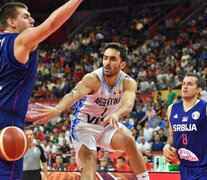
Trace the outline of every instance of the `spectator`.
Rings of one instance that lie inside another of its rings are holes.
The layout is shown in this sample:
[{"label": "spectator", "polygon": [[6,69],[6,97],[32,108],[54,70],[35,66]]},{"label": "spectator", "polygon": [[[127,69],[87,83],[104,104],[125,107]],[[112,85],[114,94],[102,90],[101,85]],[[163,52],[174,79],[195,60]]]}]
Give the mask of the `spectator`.
[{"label": "spectator", "polygon": [[143,156],[146,166],[147,170],[149,171],[153,170],[154,167],[153,164],[149,163],[149,161],[148,156],[144,154]]},{"label": "spectator", "polygon": [[160,136],[158,135],[155,136],[155,141],[152,145],[151,149],[153,150],[151,151],[162,151],[164,146],[164,144],[161,140],[160,142]]},{"label": "spectator", "polygon": [[53,154],[57,153],[57,147],[52,143],[54,142],[50,140],[49,143],[46,148],[46,153],[55,153]]},{"label": "spectator", "polygon": [[167,95],[167,104],[168,106],[172,104],[176,96],[176,93],[172,91],[172,87],[170,86],[168,86],[168,91],[169,91]]},{"label": "spectator", "polygon": [[160,141],[163,142],[165,144],[167,140],[167,138],[164,134],[164,129],[162,128],[159,129]]},{"label": "spectator", "polygon": [[45,91],[43,91],[41,86],[40,85],[37,91],[36,91],[34,95],[35,99],[42,99],[44,97]]},{"label": "spectator", "polygon": [[146,142],[144,137],[141,137],[140,139],[141,143],[137,143],[139,144],[137,145],[139,150],[142,152],[143,152],[147,149],[150,149],[151,147],[151,145],[147,142]]},{"label": "spectator", "polygon": [[65,132],[62,131],[59,136],[58,139],[60,145],[63,146],[63,140],[65,139],[66,140],[66,144],[69,145],[71,144],[70,139],[68,136],[65,136]]},{"label": "spectator", "polygon": [[130,130],[133,128],[133,125],[129,124],[129,117],[125,117],[125,121],[121,123],[124,125]]},{"label": "spectator", "polygon": [[156,105],[155,106],[154,109],[156,113],[156,115],[161,116],[162,116],[164,109],[165,108],[162,108],[158,102],[154,104]]},{"label": "spectator", "polygon": [[63,139],[63,146],[62,144],[60,151],[61,149],[61,153],[69,153],[70,152],[70,148],[67,144],[67,143],[66,139]]},{"label": "spectator", "polygon": [[143,70],[145,69],[141,67],[139,72],[138,75],[138,80],[141,80],[142,78],[146,78],[147,74],[145,70]]},{"label": "spectator", "polygon": [[158,92],[157,95],[157,101],[160,105],[163,109],[164,108],[166,103],[165,99],[162,95],[161,92]]},{"label": "spectator", "polygon": [[182,100],[182,96],[180,95],[178,95],[174,102],[174,103],[178,102]]},{"label": "spectator", "polygon": [[44,151],[46,151],[47,145],[48,143],[46,139],[42,141],[41,147],[42,147]]},{"label": "spectator", "polygon": [[135,139],[136,140],[138,136],[138,133],[136,129],[134,127],[131,131],[132,135]]},{"label": "spectator", "polygon": [[157,118],[156,118],[158,122],[157,121],[157,125],[161,128],[164,128],[165,126],[165,122],[166,121],[162,120],[161,116],[157,116]]},{"label": "spectator", "polygon": [[160,134],[159,133],[158,131],[153,131],[153,134],[151,139],[150,140],[150,144],[151,146],[154,142],[155,144],[155,136]]},{"label": "spectator", "polygon": [[47,123],[44,124],[44,129],[43,133],[46,135],[47,135],[53,132],[53,127],[51,126]]},{"label": "spectator", "polygon": [[74,148],[71,148],[70,150],[70,154],[71,156],[75,156],[75,152]]},{"label": "spectator", "polygon": [[160,129],[160,127],[158,126],[156,121],[154,121],[153,124],[153,131],[156,131]]},{"label": "spectator", "polygon": [[148,139],[151,139],[152,137],[153,132],[153,128],[149,127],[149,122],[145,122],[145,125],[143,129],[144,131],[144,136],[148,137]]},{"label": "spectator", "polygon": [[153,163],[153,160],[152,149],[146,149],[144,152],[145,155],[147,156],[150,163]]},{"label": "spectator", "polygon": [[106,157],[108,162],[108,164],[112,164],[112,162],[110,156],[110,152],[105,150],[104,153],[104,157]]},{"label": "spectator", "polygon": [[167,138],[168,137],[170,132],[169,123],[170,122],[166,121],[165,122],[164,134]]},{"label": "spectator", "polygon": [[141,105],[140,107],[139,105],[138,110],[136,114],[137,119],[137,123],[135,123],[135,127],[136,126],[138,122],[143,128],[144,126],[145,121],[143,121],[140,123],[139,123],[145,115],[145,112],[143,111]]},{"label": "spectator", "polygon": [[70,159],[70,165],[68,165],[67,170],[68,171],[79,171],[78,165],[77,165],[75,156],[71,156]]},{"label": "spectator", "polygon": [[155,109],[154,111],[152,108],[152,106],[148,105],[146,114],[145,115],[139,122],[139,124],[140,124],[147,119],[148,120],[151,122],[151,126],[149,127],[152,127],[152,122],[156,115]]},{"label": "spectator", "polygon": [[100,159],[100,165],[98,167],[98,171],[104,171],[105,172],[109,171],[113,171],[116,169],[112,168],[112,167],[109,163],[108,164],[107,157],[103,157],[101,158]]},{"label": "spectator", "polygon": [[35,139],[38,139],[42,141],[46,139],[46,137],[44,133],[42,132],[40,131],[42,130],[38,130],[36,134]]},{"label": "spectator", "polygon": [[126,162],[125,158],[121,157],[119,157],[117,158],[117,162],[116,169],[119,171],[132,171],[130,167],[126,164]]},{"label": "spectator", "polygon": [[140,137],[144,137],[147,142],[150,140],[147,136],[144,136],[144,132],[143,129],[140,129],[138,133],[138,138],[135,140],[139,143],[141,143],[140,139],[142,138]]},{"label": "spectator", "polygon": [[56,154],[56,155],[55,159],[57,164],[56,165],[53,169],[55,171],[66,171],[67,169],[67,168],[63,163],[63,156],[60,154]]},{"label": "spectator", "polygon": [[200,95],[201,93],[201,99],[207,101],[207,91],[206,90],[202,90],[204,91],[201,91]]}]

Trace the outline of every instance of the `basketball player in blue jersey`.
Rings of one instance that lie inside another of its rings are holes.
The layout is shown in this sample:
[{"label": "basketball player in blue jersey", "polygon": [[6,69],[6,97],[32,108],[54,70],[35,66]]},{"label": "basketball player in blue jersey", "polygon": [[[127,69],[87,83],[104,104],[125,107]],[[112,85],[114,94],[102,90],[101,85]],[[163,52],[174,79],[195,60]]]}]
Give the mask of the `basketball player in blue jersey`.
[{"label": "basketball player in blue jersey", "polygon": [[[25,115],[28,107],[28,103],[33,87],[35,80],[37,69],[37,45],[56,30],[71,16],[82,0],[70,0],[50,15],[41,25],[34,27],[34,21],[27,9],[26,5],[17,2],[7,3],[0,8],[0,31],[1,29],[0,38],[0,130],[8,126],[16,126],[23,129]],[[8,162],[0,158],[0,179],[6,180],[21,179],[23,167],[23,159],[13,162]]]},{"label": "basketball player in blue jersey", "polygon": [[182,85],[182,93],[183,101],[181,101],[169,106],[167,113],[170,124],[170,135],[168,139],[167,143],[163,149],[163,153],[168,161],[175,157],[175,151],[179,157],[180,163],[180,168],[181,180],[207,180],[207,132],[206,134],[207,126],[207,102],[203,100],[198,100],[198,96],[202,89],[202,81],[200,77],[196,74],[191,73],[185,75]]},{"label": "basketball player in blue jersey", "polygon": [[73,141],[73,145],[76,152],[76,157],[78,164],[82,166],[83,169],[81,175],[81,180],[94,180],[97,167],[97,146],[101,147],[107,150],[122,150],[126,152],[129,158],[130,165],[136,176],[140,180],[148,180],[149,178],[142,156],[137,147],[136,143],[129,130],[117,121],[122,117],[131,112],[133,107],[136,95],[135,94],[137,87],[136,81],[122,71],[126,64],[126,51],[124,47],[117,43],[110,43],[105,47],[105,51],[103,57],[103,67],[96,70],[91,73],[85,75],[81,81],[77,85],[70,93],[64,96],[56,107],[50,107],[39,104],[42,109],[32,109],[41,113],[31,118],[38,120],[34,124],[44,123],[50,119],[55,117],[65,110],[71,107],[74,103],[78,101],[75,113],[75,118],[72,122],[72,126],[71,130]]}]

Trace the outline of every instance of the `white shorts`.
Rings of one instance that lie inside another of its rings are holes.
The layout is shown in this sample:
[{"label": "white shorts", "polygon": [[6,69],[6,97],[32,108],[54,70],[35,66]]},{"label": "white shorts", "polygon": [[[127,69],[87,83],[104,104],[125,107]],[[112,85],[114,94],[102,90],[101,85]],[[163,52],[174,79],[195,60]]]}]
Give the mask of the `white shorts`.
[{"label": "white shorts", "polygon": [[[89,149],[92,150],[97,151],[97,146],[98,146],[107,150],[110,151],[112,150],[111,145],[111,140],[114,134],[118,129],[117,126],[115,130],[109,123],[107,126],[103,126],[94,124],[90,124],[76,119],[73,124],[71,130],[73,146],[75,150],[76,154],[76,160],[79,167],[81,167],[80,159],[78,156],[79,151],[83,144],[84,145]],[[120,129],[125,126],[124,125],[120,123],[119,122],[119,127]]]}]

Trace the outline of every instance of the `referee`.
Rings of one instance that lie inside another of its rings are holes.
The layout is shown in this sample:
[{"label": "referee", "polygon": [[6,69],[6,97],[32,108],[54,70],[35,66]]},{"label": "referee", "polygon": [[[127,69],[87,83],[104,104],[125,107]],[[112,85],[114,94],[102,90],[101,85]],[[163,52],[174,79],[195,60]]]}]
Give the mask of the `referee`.
[{"label": "referee", "polygon": [[41,160],[43,168],[44,176],[44,180],[47,180],[47,158],[42,147],[38,145],[33,144],[34,134],[32,130],[28,129],[29,130],[25,130],[25,132],[28,138],[29,144],[29,148],[25,155],[24,154],[23,169],[23,173],[22,180],[30,180],[32,179],[37,180],[41,180],[41,176],[40,172],[41,172],[40,160]]}]

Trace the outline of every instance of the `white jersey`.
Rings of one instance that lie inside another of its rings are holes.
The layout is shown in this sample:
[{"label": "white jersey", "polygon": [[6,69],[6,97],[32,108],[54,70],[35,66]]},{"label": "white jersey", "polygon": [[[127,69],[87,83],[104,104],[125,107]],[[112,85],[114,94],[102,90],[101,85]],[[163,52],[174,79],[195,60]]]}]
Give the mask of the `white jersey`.
[{"label": "white jersey", "polygon": [[76,117],[73,123],[77,123],[77,119],[79,121],[83,121],[87,123],[94,124],[100,124],[101,121],[108,115],[114,112],[121,106],[123,89],[123,81],[127,75],[127,74],[122,71],[120,73],[116,83],[115,84],[112,90],[109,89],[104,79],[104,72],[103,67],[92,72],[97,74],[101,82],[100,88],[99,89],[95,94],[86,96],[78,102],[75,112],[75,117]]}]

